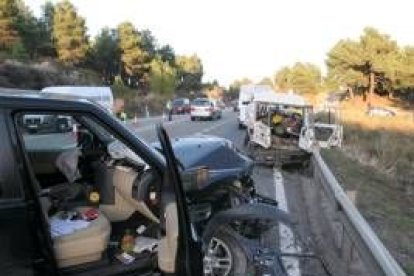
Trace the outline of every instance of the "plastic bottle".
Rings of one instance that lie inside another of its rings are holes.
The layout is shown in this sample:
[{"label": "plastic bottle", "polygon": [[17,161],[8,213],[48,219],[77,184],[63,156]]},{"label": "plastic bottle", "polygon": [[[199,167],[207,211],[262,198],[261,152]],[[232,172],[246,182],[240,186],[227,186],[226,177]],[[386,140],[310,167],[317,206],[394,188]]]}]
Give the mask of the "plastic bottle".
[{"label": "plastic bottle", "polygon": [[129,229],[128,228],[125,232],[125,233],[121,240],[121,247],[122,251],[127,252],[132,252],[135,245],[135,241],[134,237]]}]

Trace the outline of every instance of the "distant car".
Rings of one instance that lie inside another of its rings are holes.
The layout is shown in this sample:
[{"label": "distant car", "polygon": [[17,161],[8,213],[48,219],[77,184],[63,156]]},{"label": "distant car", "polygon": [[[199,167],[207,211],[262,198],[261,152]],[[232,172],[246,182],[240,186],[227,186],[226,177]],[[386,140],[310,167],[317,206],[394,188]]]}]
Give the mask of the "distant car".
[{"label": "distant car", "polygon": [[221,118],[222,114],[221,108],[220,108],[212,101],[207,98],[198,98],[193,101],[191,105],[191,109],[190,114],[192,122],[193,121],[197,119],[206,119],[210,120],[219,119]]},{"label": "distant car", "polygon": [[190,113],[190,100],[187,98],[178,98],[174,100],[173,99],[172,106],[173,110],[173,114],[186,114]]},{"label": "distant car", "polygon": [[396,116],[396,112],[393,111],[393,110],[383,107],[369,107],[366,113],[368,116],[377,117],[392,117]]}]

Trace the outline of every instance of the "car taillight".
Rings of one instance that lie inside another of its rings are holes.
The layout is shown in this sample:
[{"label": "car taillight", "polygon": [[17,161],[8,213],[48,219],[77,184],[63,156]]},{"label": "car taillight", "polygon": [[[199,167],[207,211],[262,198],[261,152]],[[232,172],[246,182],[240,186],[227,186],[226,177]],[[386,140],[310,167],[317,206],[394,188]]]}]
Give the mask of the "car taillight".
[{"label": "car taillight", "polygon": [[191,106],[190,111],[195,111],[195,109],[196,108],[192,107]]}]

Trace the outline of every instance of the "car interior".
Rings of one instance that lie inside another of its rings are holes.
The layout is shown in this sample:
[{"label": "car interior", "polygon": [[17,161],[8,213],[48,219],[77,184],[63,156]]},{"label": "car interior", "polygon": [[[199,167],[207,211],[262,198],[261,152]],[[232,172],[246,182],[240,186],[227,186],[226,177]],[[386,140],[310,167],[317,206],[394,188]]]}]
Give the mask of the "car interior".
[{"label": "car interior", "polygon": [[[166,217],[165,227],[160,224],[160,190],[162,178],[158,173],[101,126],[89,118],[65,116],[67,120],[66,128],[40,125],[35,129],[26,127],[24,118],[16,120],[32,170],[40,189],[40,198],[43,213],[49,222],[50,234],[58,267],[63,272],[69,274],[95,270],[101,271],[103,275],[122,273],[126,271],[137,271],[141,268],[156,267],[158,259],[158,267],[165,272],[174,272],[176,240],[178,236],[176,211],[175,206],[167,206]],[[162,258],[156,258],[158,253]],[[24,117],[28,114],[19,114]]]},{"label": "car interior", "polygon": [[259,104],[257,108],[256,114],[256,118],[263,123],[271,127],[271,134],[278,138],[286,138],[290,139],[297,140],[301,129],[303,124],[303,111],[299,108],[288,108],[281,106],[273,106],[261,105]]}]

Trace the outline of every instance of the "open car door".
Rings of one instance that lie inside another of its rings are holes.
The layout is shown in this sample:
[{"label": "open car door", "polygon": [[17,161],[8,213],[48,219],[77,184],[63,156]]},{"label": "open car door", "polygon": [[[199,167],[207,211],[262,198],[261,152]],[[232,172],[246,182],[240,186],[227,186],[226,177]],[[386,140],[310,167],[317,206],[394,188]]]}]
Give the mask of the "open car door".
[{"label": "open car door", "polygon": [[271,130],[269,126],[260,121],[258,121],[253,124],[253,134],[251,138],[251,141],[267,149],[271,146]]},{"label": "open car door", "polygon": [[308,115],[309,121],[309,125],[313,127],[314,131],[314,141],[317,146],[321,148],[340,147],[342,146],[343,134],[343,128],[341,124],[338,123],[340,116],[339,110],[332,107],[329,110],[328,119],[329,123],[315,122],[314,117],[313,110],[311,109],[308,110],[309,116]]},{"label": "open car door", "polygon": [[[193,276],[202,274],[202,262],[201,247],[197,237],[190,221],[186,199],[175,157],[170,140],[164,128],[159,124],[157,128],[157,133],[161,148],[166,160],[167,170],[165,174],[164,188],[164,192],[162,196],[163,212],[161,216],[162,221],[165,225],[166,234],[166,238],[161,241],[159,248],[159,263],[161,270],[180,275]],[[175,261],[173,269],[162,267],[166,264],[162,263],[165,258],[171,259]]]},{"label": "open car door", "polygon": [[310,106],[304,109],[304,126],[302,127],[299,139],[299,147],[306,151],[311,152],[313,147],[316,146],[322,148],[337,147],[341,147],[342,143],[343,133],[343,129],[342,125],[335,123],[315,123],[313,118],[313,110]]},{"label": "open car door", "polygon": [[311,152],[315,143],[314,132],[313,128],[307,127],[302,127],[299,138],[299,147],[303,150],[308,151],[306,152]]},{"label": "open car door", "polygon": [[298,144],[299,148],[308,152],[311,152],[315,143],[315,141],[312,116],[313,116],[313,112],[312,107],[308,106],[303,108],[303,124],[300,132]]},{"label": "open car door", "polygon": [[343,133],[343,129],[342,125],[336,124],[316,123],[314,124],[315,140],[317,144],[318,144],[320,148],[341,147],[342,143]]}]

